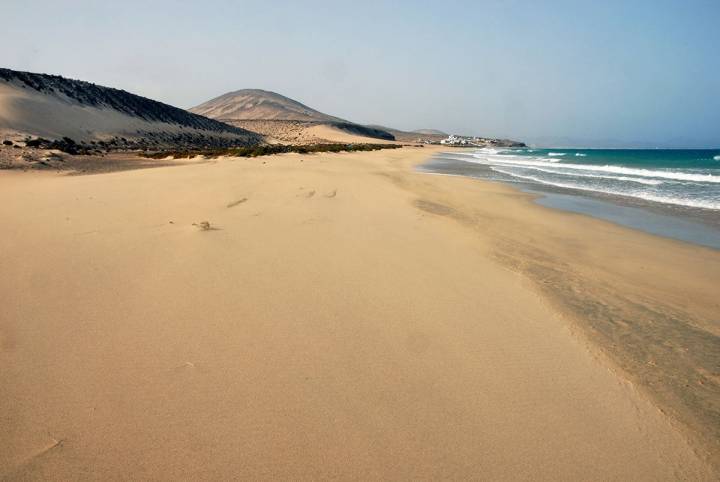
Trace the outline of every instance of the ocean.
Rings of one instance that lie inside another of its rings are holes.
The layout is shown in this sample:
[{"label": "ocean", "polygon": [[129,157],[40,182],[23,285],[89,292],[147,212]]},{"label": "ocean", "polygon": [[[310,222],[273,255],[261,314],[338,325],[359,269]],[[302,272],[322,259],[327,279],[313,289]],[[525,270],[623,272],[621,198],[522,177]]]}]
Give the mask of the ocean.
[{"label": "ocean", "polygon": [[419,169],[429,172],[467,176],[515,184],[522,189],[539,195],[538,203],[548,206],[587,214],[653,233],[720,249],[720,149],[708,150],[664,150],[592,149],[480,148],[475,150],[453,150],[438,155]]}]

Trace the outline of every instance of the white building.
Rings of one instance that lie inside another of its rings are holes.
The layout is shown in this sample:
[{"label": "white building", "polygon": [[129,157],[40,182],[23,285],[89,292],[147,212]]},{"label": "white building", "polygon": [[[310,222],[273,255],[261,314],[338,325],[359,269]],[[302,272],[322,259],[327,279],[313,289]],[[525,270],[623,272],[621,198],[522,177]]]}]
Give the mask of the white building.
[{"label": "white building", "polygon": [[440,143],[444,145],[467,145],[469,141],[465,138],[460,137],[455,135],[449,135],[448,138],[441,140]]}]

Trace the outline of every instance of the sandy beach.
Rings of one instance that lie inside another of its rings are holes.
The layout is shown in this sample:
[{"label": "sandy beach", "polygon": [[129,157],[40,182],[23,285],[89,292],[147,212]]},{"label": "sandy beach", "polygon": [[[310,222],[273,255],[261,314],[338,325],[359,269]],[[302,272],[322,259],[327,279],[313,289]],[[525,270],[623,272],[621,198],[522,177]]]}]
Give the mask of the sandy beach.
[{"label": "sandy beach", "polygon": [[622,480],[715,480],[719,476],[718,367],[720,252],[533,205],[532,197],[500,184],[415,172],[437,149],[412,147],[374,152],[302,155],[289,154],[79,176],[40,172],[0,172],[0,296],[0,478],[23,480],[361,479]]}]

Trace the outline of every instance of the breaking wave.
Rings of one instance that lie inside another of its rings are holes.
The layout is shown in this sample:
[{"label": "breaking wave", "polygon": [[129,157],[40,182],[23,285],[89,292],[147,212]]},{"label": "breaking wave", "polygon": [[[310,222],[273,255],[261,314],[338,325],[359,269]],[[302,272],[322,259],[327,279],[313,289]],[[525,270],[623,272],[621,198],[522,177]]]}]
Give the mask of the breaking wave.
[{"label": "breaking wave", "polygon": [[664,195],[651,192],[637,190],[631,191],[621,189],[584,185],[580,183],[551,181],[535,176],[521,174],[497,167],[490,167],[493,171],[502,173],[513,177],[536,182],[542,184],[557,187],[602,193],[613,195],[628,196],[655,202],[691,207],[716,210],[720,209],[720,202],[716,202],[679,195]]},{"label": "breaking wave", "polygon": [[669,170],[654,170],[638,168],[630,168],[621,166],[607,165],[578,164],[566,163],[559,164],[548,160],[526,160],[515,158],[511,156],[493,158],[489,158],[485,156],[475,155],[477,162],[490,165],[503,165],[524,167],[526,166],[545,167],[561,165],[563,169],[617,174],[621,175],[663,179],[681,181],[701,182],[706,183],[720,183],[720,176],[707,173],[692,173]]}]

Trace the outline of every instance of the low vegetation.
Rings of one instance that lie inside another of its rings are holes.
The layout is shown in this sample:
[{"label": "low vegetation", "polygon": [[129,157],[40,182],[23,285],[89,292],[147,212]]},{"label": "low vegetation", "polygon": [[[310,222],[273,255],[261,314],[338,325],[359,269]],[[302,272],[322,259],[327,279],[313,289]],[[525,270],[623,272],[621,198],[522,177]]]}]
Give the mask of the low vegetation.
[{"label": "low vegetation", "polygon": [[41,138],[31,139],[29,138],[25,140],[25,146],[30,148],[51,149],[55,149],[73,155],[87,155],[94,154],[99,152],[92,145],[80,144],[68,137],[64,137],[59,140],[49,140]]},{"label": "low vegetation", "polygon": [[[238,148],[238,139],[226,138],[211,135],[183,133],[163,133],[141,132],[142,137],[129,139],[124,137],[115,136],[104,140],[82,141],[78,142],[68,137],[52,140],[45,139],[41,137],[34,138],[26,137],[20,144],[25,147],[40,149],[56,149],[72,155],[99,155],[112,152],[132,152],[136,151],[157,152],[163,149],[168,149],[172,152],[183,152],[187,150],[221,150]],[[17,143],[10,144],[5,140],[4,145],[20,147]]]},{"label": "low vegetation", "polygon": [[296,153],[305,154],[327,152],[346,152],[369,151],[384,149],[394,149],[403,147],[402,145],[396,144],[350,144],[334,143],[332,144],[298,145],[265,145],[250,147],[244,147],[200,150],[175,150],[161,151],[149,153],[142,153],[141,155],[148,158],[157,159],[163,159],[170,157],[175,159],[190,158],[197,156],[202,156],[211,158],[223,156],[234,157],[254,157],[285,153]]}]

